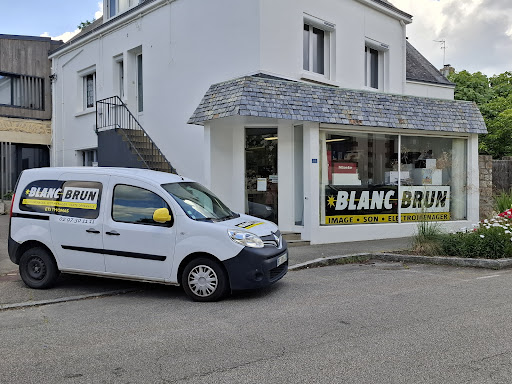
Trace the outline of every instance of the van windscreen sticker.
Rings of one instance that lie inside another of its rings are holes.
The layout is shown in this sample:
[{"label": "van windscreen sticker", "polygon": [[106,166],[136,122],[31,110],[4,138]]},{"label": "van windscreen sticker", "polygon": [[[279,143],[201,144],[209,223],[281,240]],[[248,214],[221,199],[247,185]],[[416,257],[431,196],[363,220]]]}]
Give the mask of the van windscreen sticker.
[{"label": "van windscreen sticker", "polygon": [[24,188],[22,196],[20,200],[20,210],[25,211],[54,214],[58,215],[90,219],[98,218],[102,188],[102,184],[98,182],[78,181],[40,180],[31,183]]}]

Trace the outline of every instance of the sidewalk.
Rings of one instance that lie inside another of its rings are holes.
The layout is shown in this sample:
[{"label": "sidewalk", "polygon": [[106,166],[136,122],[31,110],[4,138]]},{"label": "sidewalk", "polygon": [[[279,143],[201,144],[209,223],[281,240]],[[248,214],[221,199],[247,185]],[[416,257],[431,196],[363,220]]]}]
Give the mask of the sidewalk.
[{"label": "sidewalk", "polygon": [[[4,304],[24,303],[49,300],[57,300],[76,297],[94,296],[119,293],[121,291],[140,289],[148,286],[143,284],[120,280],[71,275],[64,275],[60,277],[58,286],[49,290],[34,290],[25,286],[18,275],[18,266],[12,263],[8,256],[7,244],[9,220],[8,215],[0,215],[0,309]],[[411,238],[394,239],[338,243],[332,244],[297,246],[289,248],[289,265],[291,266],[324,257],[358,254],[359,253],[384,252],[406,249],[410,246]]]}]

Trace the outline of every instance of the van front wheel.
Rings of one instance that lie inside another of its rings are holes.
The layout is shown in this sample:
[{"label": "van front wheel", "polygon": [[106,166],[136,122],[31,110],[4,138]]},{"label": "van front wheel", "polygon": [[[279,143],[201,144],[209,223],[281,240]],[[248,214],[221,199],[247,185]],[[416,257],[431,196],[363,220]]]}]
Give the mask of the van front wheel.
[{"label": "van front wheel", "polygon": [[31,288],[40,289],[45,289],[54,285],[60,273],[58,269],[55,261],[51,255],[43,248],[36,247],[28,249],[24,252],[20,259],[19,268],[20,275],[24,283]]},{"label": "van front wheel", "polygon": [[182,275],[182,285],[186,293],[192,300],[205,302],[218,301],[226,294],[228,286],[228,279],[226,274],[222,267],[215,261],[205,258],[198,258],[191,261],[185,268]]}]

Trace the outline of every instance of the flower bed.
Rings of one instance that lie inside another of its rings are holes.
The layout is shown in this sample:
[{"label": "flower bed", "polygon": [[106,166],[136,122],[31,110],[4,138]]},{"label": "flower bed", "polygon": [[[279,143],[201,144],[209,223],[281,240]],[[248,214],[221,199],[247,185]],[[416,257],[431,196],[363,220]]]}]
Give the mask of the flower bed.
[{"label": "flower bed", "polygon": [[491,219],[484,220],[470,228],[461,228],[458,232],[444,233],[439,233],[428,240],[434,244],[430,249],[434,249],[438,255],[463,257],[466,258],[482,258],[493,259],[508,258],[512,257],[512,208],[498,215]]}]

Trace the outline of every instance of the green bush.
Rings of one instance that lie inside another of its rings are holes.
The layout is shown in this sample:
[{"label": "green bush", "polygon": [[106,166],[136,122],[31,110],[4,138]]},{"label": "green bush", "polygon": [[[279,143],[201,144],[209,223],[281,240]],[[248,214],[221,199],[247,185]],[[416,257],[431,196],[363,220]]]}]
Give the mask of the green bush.
[{"label": "green bush", "polygon": [[418,224],[418,232],[414,240],[414,250],[418,253],[426,255],[441,255],[471,258],[480,258],[497,259],[501,258],[512,257],[512,219],[507,217],[496,217],[489,220],[485,220],[478,224],[474,229],[469,231],[465,228],[458,232],[454,233],[443,233],[439,230],[436,234],[435,228],[428,225],[421,223]]},{"label": "green bush", "polygon": [[463,231],[451,234],[444,234],[439,237],[440,247],[441,253],[445,255],[472,258],[482,258],[495,259],[508,257],[512,257],[512,242],[511,223],[510,219],[503,217],[497,217],[490,220],[486,220],[482,222],[472,231]]},{"label": "green bush", "polygon": [[498,212],[503,212],[511,208],[512,208],[512,190],[507,191],[509,192],[502,191],[498,194],[493,197],[494,205],[493,203],[493,208]]}]

